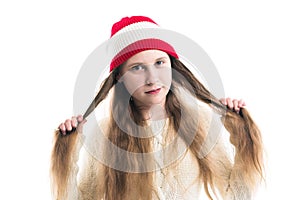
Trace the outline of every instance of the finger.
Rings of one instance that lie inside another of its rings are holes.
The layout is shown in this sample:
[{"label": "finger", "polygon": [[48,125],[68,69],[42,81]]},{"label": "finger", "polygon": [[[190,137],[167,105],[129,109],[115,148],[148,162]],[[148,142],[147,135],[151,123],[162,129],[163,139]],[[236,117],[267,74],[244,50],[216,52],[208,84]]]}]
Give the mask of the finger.
[{"label": "finger", "polygon": [[59,128],[60,132],[64,135],[66,134],[66,128],[64,124],[65,123],[61,123],[58,128]]},{"label": "finger", "polygon": [[83,116],[82,115],[78,115],[77,118],[78,123],[81,123],[83,120]]},{"label": "finger", "polygon": [[88,120],[84,119],[78,124],[78,128],[77,129],[79,133],[82,133],[83,131],[83,126],[87,121]]},{"label": "finger", "polygon": [[67,119],[64,124],[65,124],[65,126],[67,131],[71,131],[72,129],[71,120],[69,119]]},{"label": "finger", "polygon": [[63,131],[67,130],[66,129],[65,125],[63,124],[65,123],[61,123],[58,128]]},{"label": "finger", "polygon": [[232,101],[233,103],[234,110],[238,112],[240,109],[239,105],[239,101],[236,99],[235,99]]},{"label": "finger", "polygon": [[222,104],[226,106],[227,104],[226,100],[224,99],[226,98],[221,98],[220,101]]},{"label": "finger", "polygon": [[226,98],[226,100],[228,108],[233,109],[234,106],[231,98]]},{"label": "finger", "polygon": [[246,104],[244,100],[242,98],[239,102],[239,107],[241,108],[246,106]]},{"label": "finger", "polygon": [[72,129],[73,127],[76,128],[78,124],[77,117],[73,116],[71,119],[71,123]]}]

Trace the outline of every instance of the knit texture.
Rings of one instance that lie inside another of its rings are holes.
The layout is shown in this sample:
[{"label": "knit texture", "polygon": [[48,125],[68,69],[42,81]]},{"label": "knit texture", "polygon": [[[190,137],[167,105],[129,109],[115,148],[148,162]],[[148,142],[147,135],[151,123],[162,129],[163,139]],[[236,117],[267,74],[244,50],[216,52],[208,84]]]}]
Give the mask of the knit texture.
[{"label": "knit texture", "polygon": [[148,17],[142,16],[135,16],[131,17],[126,17],[122,18],[119,22],[117,22],[112,26],[111,33],[111,37],[117,33],[118,32],[125,27],[135,23],[144,22],[149,22],[155,24],[157,23],[153,21],[153,20]]},{"label": "knit texture", "polygon": [[[185,153],[177,161],[170,165],[162,168],[156,171],[154,177],[154,190],[152,196],[154,200],[171,200],[178,199],[189,200],[208,199],[205,193],[202,185],[202,181],[199,177],[199,166],[196,157],[187,149]],[[81,152],[80,154],[84,159],[80,166],[78,168],[78,153],[82,144],[78,143],[79,148],[74,152],[73,167],[72,173],[70,177],[69,184],[68,197],[65,199],[80,200],[90,200],[105,199],[105,195],[103,191],[103,181],[105,176],[104,171],[104,165],[95,158],[97,158],[96,154],[101,154],[101,147],[103,141],[99,140],[99,134],[104,134],[107,130],[107,121],[103,120],[100,124],[101,130],[88,134],[92,134],[93,141],[88,141],[90,148],[81,148]],[[214,148],[211,153],[215,159],[215,163],[219,166],[220,170],[215,178],[216,193],[213,197],[213,199],[235,200],[251,200],[251,194],[240,175],[243,172],[236,172],[229,168],[224,167],[224,163],[229,162],[223,154],[224,150],[223,139],[220,139]],[[155,137],[153,141],[153,145],[155,150],[163,148],[165,142],[163,138],[165,137],[168,124],[168,120],[164,123],[157,123],[151,126],[153,129],[163,131]],[[209,124],[209,118],[207,114],[201,115],[202,122],[205,124]],[[129,196],[123,199],[135,199],[128,194]],[[80,173],[77,172],[79,168]],[[164,158],[156,158],[160,159]]]},{"label": "knit texture", "polygon": [[141,16],[132,16],[123,18],[112,26],[109,51],[113,58],[110,65],[110,71],[112,71],[134,55],[142,51],[154,49],[163,51],[176,58],[179,58],[175,50],[172,45],[161,39],[152,35],[153,31],[161,28],[153,20],[147,17]]}]

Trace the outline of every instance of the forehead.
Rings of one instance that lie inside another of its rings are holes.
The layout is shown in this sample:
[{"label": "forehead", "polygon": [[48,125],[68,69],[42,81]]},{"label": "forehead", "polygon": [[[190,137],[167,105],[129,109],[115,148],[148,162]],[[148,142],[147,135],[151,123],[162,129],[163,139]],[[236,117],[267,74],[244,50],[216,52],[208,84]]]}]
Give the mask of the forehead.
[{"label": "forehead", "polygon": [[163,58],[168,58],[168,54],[162,51],[158,50],[147,50],[140,52],[136,54],[130,58],[123,64],[128,65],[131,63],[135,63],[137,62],[140,63],[150,63],[156,60],[156,59]]}]

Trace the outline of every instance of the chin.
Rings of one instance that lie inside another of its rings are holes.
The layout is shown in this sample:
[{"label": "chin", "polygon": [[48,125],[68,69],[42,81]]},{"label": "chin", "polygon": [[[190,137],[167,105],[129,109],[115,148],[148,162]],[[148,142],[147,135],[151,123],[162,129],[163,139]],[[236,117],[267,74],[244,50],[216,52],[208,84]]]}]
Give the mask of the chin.
[{"label": "chin", "polygon": [[144,102],[147,102],[148,105],[160,105],[158,104],[163,105],[165,102],[165,98],[161,98],[159,99],[152,99],[154,100],[149,99],[146,101]]},{"label": "chin", "polygon": [[137,104],[148,106],[159,105],[163,105],[165,101],[165,98],[154,98],[144,97],[146,98],[141,98],[137,99],[139,103]]}]

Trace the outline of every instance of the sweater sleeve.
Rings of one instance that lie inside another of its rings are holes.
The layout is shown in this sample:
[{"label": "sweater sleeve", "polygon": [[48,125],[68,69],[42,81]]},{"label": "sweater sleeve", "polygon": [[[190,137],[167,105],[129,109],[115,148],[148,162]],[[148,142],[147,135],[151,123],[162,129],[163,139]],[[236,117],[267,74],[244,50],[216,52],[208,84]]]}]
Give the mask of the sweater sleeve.
[{"label": "sweater sleeve", "polygon": [[84,135],[80,134],[78,134],[78,140],[72,156],[70,166],[71,170],[69,175],[67,188],[66,197],[65,199],[70,200],[79,200],[81,196],[80,190],[79,190],[77,181],[77,177],[79,170],[78,162],[79,158],[80,151],[82,148],[83,143],[84,139]]},{"label": "sweater sleeve", "polygon": [[76,145],[77,145],[73,153],[70,165],[71,168],[68,181],[67,189],[67,193],[65,199],[70,200],[85,200],[102,199],[103,195],[103,170],[104,168],[102,164],[91,154],[90,149],[86,147],[84,142],[87,138],[80,134],[79,139]]},{"label": "sweater sleeve", "polygon": [[230,178],[228,182],[228,186],[227,186],[225,199],[232,200],[250,200],[252,199],[252,195],[250,190],[248,186],[245,183],[242,176],[242,172],[234,170],[233,169],[230,175]]},{"label": "sweater sleeve", "polygon": [[234,147],[230,145],[227,145],[229,141],[227,143],[226,135],[226,130],[224,134],[219,140],[213,152],[212,151],[214,157],[217,161],[218,165],[218,171],[215,175],[215,180],[216,186],[221,194],[222,198],[226,200],[252,200],[252,193],[250,188],[247,184],[243,175],[243,171],[239,170],[236,163],[234,163],[235,157],[237,156],[234,151]]},{"label": "sweater sleeve", "polygon": [[103,190],[104,186],[103,176],[104,178],[103,171],[104,167],[103,166],[98,160],[91,156],[85,150],[85,153],[87,153],[86,162],[87,164],[83,166],[83,170],[79,170],[81,171],[78,179],[79,185],[78,184],[79,198],[81,200],[86,200],[103,199],[104,194]]},{"label": "sweater sleeve", "polygon": [[[243,164],[242,160],[237,153],[234,145],[230,141],[230,134],[222,123],[222,132],[218,138],[215,145],[213,149],[210,153],[212,158],[215,165],[214,181],[215,185],[223,199],[228,200],[249,200],[253,199],[253,190],[251,186],[247,180],[246,181],[245,173],[243,170]],[[202,119],[208,119],[206,120],[202,120],[204,123],[204,128],[208,131],[211,127],[211,122],[212,110],[206,108],[202,106],[201,108],[202,114],[200,115]]]},{"label": "sweater sleeve", "polygon": [[[78,164],[80,164],[80,169],[78,170],[77,162],[73,164],[74,171],[73,186],[70,191],[75,191],[73,199],[86,200],[103,199],[104,193],[104,171],[105,167],[101,160],[104,145],[103,142],[103,134],[105,134],[105,128],[107,123],[107,119],[104,119],[99,122],[98,126],[86,124],[87,125],[84,130],[88,134],[81,140],[82,146],[80,153],[80,158]],[[78,153],[77,155],[77,161],[78,159]]]}]

